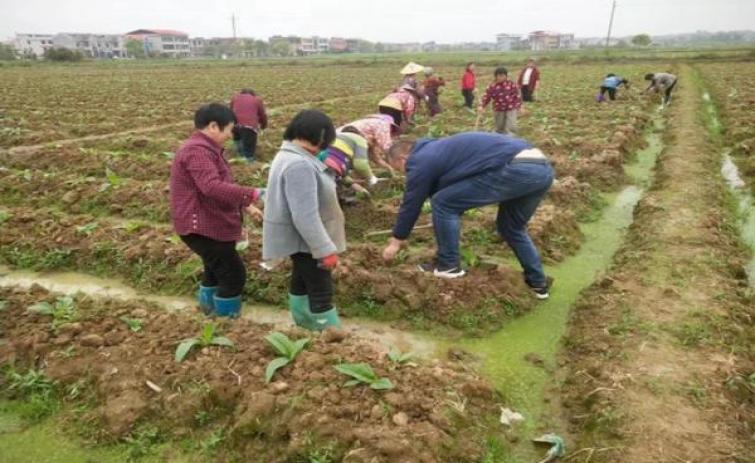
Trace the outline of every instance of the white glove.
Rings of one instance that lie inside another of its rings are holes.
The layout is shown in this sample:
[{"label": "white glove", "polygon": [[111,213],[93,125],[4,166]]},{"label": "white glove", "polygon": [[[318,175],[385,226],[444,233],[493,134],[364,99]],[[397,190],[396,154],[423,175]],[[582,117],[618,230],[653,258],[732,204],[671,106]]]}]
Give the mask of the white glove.
[{"label": "white glove", "polygon": [[372,175],[369,179],[368,182],[369,186],[373,186],[377,184],[378,183],[378,179],[376,176]]}]

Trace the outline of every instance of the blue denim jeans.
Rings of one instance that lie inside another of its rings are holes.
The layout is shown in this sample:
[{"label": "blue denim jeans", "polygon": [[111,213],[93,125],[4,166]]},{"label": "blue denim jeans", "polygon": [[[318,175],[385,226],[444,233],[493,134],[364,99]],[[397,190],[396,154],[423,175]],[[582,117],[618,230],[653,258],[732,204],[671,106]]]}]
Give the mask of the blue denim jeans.
[{"label": "blue denim jeans", "polygon": [[459,181],[439,191],[431,198],[434,232],[437,245],[437,268],[445,269],[460,265],[459,244],[461,215],[467,210],[498,203],[499,207],[496,223],[498,233],[512,248],[524,271],[525,280],[529,285],[538,287],[546,285],[546,280],[539,254],[527,232],[527,224],[554,180],[554,172],[549,163],[518,162]]}]

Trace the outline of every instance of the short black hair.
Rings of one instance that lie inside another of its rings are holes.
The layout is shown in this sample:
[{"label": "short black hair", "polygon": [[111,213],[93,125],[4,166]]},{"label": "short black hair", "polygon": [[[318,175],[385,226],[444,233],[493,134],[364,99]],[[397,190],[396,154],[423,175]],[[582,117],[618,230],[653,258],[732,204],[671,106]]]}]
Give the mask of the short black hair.
[{"label": "short black hair", "polygon": [[494,72],[494,76],[506,75],[507,76],[508,75],[508,71],[505,67],[501,66],[499,67],[497,67]]},{"label": "short black hair", "polygon": [[644,80],[652,80],[654,79],[654,75],[653,73],[649,73],[644,76]]},{"label": "short black hair", "polygon": [[291,121],[284,132],[283,138],[287,141],[292,141],[296,139],[302,139],[325,150],[335,139],[335,128],[330,118],[323,112],[316,110],[303,110],[296,115]]},{"label": "short black hair", "polygon": [[613,73],[609,73],[606,76],[606,78],[611,77],[613,77],[617,75]]},{"label": "short black hair", "polygon": [[232,110],[227,106],[220,103],[210,103],[200,107],[195,113],[194,120],[195,128],[199,129],[203,129],[210,125],[212,122],[216,122],[218,126],[223,131],[227,125],[232,123],[236,124],[236,118]]},{"label": "short black hair", "polygon": [[240,93],[243,94],[248,94],[254,96],[256,96],[256,94],[253,89],[247,88],[243,88]]}]

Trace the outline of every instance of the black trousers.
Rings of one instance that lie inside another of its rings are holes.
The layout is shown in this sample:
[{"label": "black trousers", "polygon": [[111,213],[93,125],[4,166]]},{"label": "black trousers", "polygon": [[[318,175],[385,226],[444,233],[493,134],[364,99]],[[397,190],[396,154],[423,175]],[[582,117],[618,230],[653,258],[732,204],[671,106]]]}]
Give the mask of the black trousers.
[{"label": "black trousers", "polygon": [[290,285],[290,293],[294,295],[308,295],[309,299],[311,312],[316,313],[321,313],[330,310],[333,306],[332,302],[334,290],[331,271],[318,267],[318,260],[313,258],[311,254],[305,253],[297,253],[290,256],[292,260],[293,267]]},{"label": "black trousers", "polygon": [[253,158],[256,152],[257,138],[257,132],[251,128],[240,126],[236,126],[234,132],[234,141],[238,143],[240,152],[245,158]]},{"label": "black trousers", "polygon": [[526,102],[533,102],[534,100],[534,92],[530,90],[529,86],[522,86],[521,89],[522,96],[522,100]]},{"label": "black trousers", "polygon": [[611,100],[615,100],[616,92],[616,88],[601,86],[600,89],[600,94],[601,96],[605,94],[607,92],[610,99]]},{"label": "black trousers", "polygon": [[474,97],[474,93],[472,89],[462,89],[462,94],[464,98],[465,101],[464,105],[469,108],[473,108]]},{"label": "black trousers", "polygon": [[195,234],[190,234],[179,237],[189,248],[201,258],[204,266],[204,271],[201,285],[208,287],[218,286],[216,296],[226,298],[240,296],[245,284],[247,275],[245,266],[235,247],[236,243],[232,241],[219,241]]}]

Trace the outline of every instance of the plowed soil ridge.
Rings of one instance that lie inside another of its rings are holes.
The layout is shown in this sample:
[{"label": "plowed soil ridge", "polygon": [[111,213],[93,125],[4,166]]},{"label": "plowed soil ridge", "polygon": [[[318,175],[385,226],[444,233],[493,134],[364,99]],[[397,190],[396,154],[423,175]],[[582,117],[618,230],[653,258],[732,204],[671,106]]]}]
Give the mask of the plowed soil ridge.
[{"label": "plowed soil ridge", "polygon": [[755,403],[751,376],[755,360],[753,318],[755,310],[742,265],[745,255],[738,241],[722,180],[717,173],[720,160],[717,148],[711,145],[701,115],[701,99],[689,67],[683,67],[677,95],[667,114],[670,122],[669,149],[659,158],[655,183],[639,205],[625,246],[618,254],[609,275],[591,287],[576,306],[566,344],[567,372],[563,387],[568,418],[577,434],[575,461],[651,463],[664,462],[755,462],[752,439],[755,422]]}]

